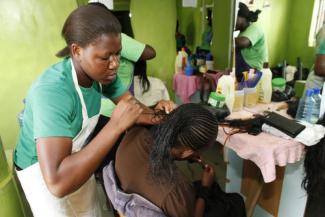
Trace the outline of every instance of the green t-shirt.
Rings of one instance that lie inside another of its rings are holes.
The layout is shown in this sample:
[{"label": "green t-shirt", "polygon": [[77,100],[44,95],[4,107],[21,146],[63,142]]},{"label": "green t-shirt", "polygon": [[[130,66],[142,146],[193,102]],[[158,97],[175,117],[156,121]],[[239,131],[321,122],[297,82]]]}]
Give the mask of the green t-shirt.
[{"label": "green t-shirt", "polygon": [[[117,72],[119,77],[121,80],[126,89],[128,90],[132,82],[133,78],[134,66],[134,62],[138,61],[143,52],[145,48],[145,44],[142,43],[130,37],[123,33],[122,32],[121,37],[122,48],[121,53],[120,64]],[[103,99],[102,102],[101,114],[110,117],[115,107],[115,103],[108,99]]]},{"label": "green t-shirt", "polygon": [[[36,139],[47,137],[67,137],[74,138],[81,129],[83,120],[82,115],[82,108],[79,96],[75,88],[72,77],[70,58],[65,58],[64,60],[50,67],[33,83],[27,95],[24,113],[23,125],[20,130],[18,143],[15,150],[14,159],[15,163],[23,169],[39,161],[38,160],[36,149]],[[94,81],[92,86],[88,88],[80,87],[83,95],[89,118],[99,113],[101,105],[101,96],[104,95],[109,98],[115,98],[122,95],[126,90],[122,84],[118,76],[111,84],[102,86],[102,93],[100,91],[100,86],[98,82]]]},{"label": "green t-shirt", "polygon": [[203,32],[201,40],[202,40],[200,48],[205,50],[209,50],[209,52],[211,47],[210,43],[211,45],[212,36],[213,32],[212,34],[212,29],[211,27],[207,25],[205,28],[204,32]]},{"label": "green t-shirt", "polygon": [[245,61],[246,61],[248,65],[259,70],[261,70],[263,67],[264,62],[267,62],[267,50],[265,38],[264,34],[262,30],[257,24],[253,23],[248,26],[247,29],[239,34],[238,37],[245,37],[249,39],[251,43],[251,46],[247,48],[242,49],[241,52]]},{"label": "green t-shirt", "polygon": [[134,64],[132,63],[138,61],[145,48],[145,44],[142,43],[130,37],[123,33],[122,34],[121,40],[122,46],[120,64],[118,69],[117,72],[122,81],[123,85],[125,85],[128,90],[132,82],[134,69]]}]

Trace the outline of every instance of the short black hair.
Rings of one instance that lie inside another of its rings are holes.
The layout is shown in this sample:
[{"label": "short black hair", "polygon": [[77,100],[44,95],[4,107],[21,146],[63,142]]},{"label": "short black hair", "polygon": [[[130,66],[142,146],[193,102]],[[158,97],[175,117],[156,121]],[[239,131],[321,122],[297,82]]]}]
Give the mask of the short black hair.
[{"label": "short black hair", "polygon": [[260,10],[256,10],[255,12],[249,10],[249,8],[244,3],[240,2],[239,5],[238,15],[239,17],[243,17],[247,19],[248,22],[256,22],[258,20],[258,16],[261,12]]},{"label": "short black hair", "polygon": [[61,33],[66,42],[67,46],[60,51],[56,55],[59,57],[64,57],[70,55],[70,51],[69,47],[72,43],[76,43],[82,47],[84,47],[90,44],[103,34],[111,33],[114,34],[121,34],[121,26],[119,22],[113,14],[108,10],[102,6],[93,4],[88,4],[90,5],[81,6],[74,10],[68,17],[65,22]]}]

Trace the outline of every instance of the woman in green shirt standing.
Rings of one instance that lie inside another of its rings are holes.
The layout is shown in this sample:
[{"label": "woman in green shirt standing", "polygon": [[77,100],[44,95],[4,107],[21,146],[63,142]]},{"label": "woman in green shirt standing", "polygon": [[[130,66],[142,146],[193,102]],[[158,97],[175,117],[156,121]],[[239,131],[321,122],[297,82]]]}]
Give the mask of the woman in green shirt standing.
[{"label": "woman in green shirt standing", "polygon": [[[62,33],[67,45],[56,55],[63,58],[63,60],[51,66],[41,74],[31,87],[27,95],[22,127],[20,131],[18,143],[15,150],[14,161],[18,177],[33,213],[34,217],[67,217],[71,216],[86,217],[101,217],[101,212],[96,193],[96,182],[93,174],[123,132],[135,123],[153,123],[153,115],[147,115],[152,111],[140,105],[126,90],[117,74],[121,48],[121,27],[118,21],[109,11],[102,7],[94,5],[80,6],[71,13],[65,22]],[[99,115],[102,95],[112,99],[117,105],[110,120],[96,136],[88,143],[88,138],[93,131],[97,123]],[[143,110],[147,114],[142,114]]]},{"label": "woman in green shirt standing", "polygon": [[236,30],[239,30],[240,32],[238,36],[235,40],[236,52],[236,76],[239,83],[242,79],[242,72],[247,71],[252,68],[260,71],[263,67],[263,63],[267,62],[267,49],[266,42],[263,30],[255,23],[258,19],[258,16],[261,11],[257,10],[254,12],[249,10],[247,6],[243,3],[239,3],[239,9],[237,17],[236,26]]}]

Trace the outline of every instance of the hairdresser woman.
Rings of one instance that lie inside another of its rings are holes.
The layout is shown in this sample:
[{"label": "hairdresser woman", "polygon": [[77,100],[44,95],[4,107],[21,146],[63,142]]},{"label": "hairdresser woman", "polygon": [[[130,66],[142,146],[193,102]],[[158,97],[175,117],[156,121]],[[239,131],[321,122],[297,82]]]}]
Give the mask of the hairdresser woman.
[{"label": "hairdresser woman", "polygon": [[[93,173],[117,140],[122,132],[136,122],[149,123],[151,119],[150,115],[140,115],[143,111],[148,109],[141,108],[137,101],[125,92],[120,80],[116,75],[116,70],[119,65],[119,58],[121,47],[121,27],[118,21],[109,11],[102,7],[94,5],[86,5],[78,8],[71,13],[65,22],[62,32],[67,46],[56,55],[65,58],[61,61],[51,66],[34,82],[27,95],[26,106],[24,116],[24,124],[20,132],[19,139],[15,152],[14,160],[18,176],[24,191],[35,217],[66,217],[71,216],[94,217],[101,216],[96,195],[96,187]],[[94,139],[87,143],[87,139],[96,125],[100,109],[101,93],[116,102],[117,106],[112,115],[111,119],[97,135]]]},{"label": "hairdresser woman", "polygon": [[252,68],[260,71],[263,67],[263,63],[267,62],[267,48],[264,33],[260,27],[255,23],[258,19],[258,16],[261,11],[257,10],[254,12],[249,10],[247,6],[243,3],[239,3],[239,9],[237,17],[236,26],[236,30],[239,30],[240,32],[238,36],[235,40],[236,54],[236,76],[238,81],[242,81],[242,72],[247,71]]}]

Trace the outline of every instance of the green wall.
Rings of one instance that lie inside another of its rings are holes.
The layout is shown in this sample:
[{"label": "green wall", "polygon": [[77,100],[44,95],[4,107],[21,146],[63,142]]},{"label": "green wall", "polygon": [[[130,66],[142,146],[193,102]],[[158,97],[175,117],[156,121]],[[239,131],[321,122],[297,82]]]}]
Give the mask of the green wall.
[{"label": "green wall", "polygon": [[291,12],[289,18],[289,28],[287,32],[288,33],[287,50],[286,56],[289,64],[296,64],[296,58],[299,56],[305,66],[310,67],[313,65],[315,59],[314,48],[312,47],[308,47],[308,40],[311,21],[312,15],[313,10],[314,0],[291,0],[291,9],[290,7]]},{"label": "green wall", "polygon": [[[289,24],[288,19],[290,15],[291,7],[291,0],[274,0],[270,1],[271,7],[263,8],[261,13],[259,17],[258,23],[264,31],[265,33],[268,44],[269,60],[269,64],[272,66],[282,62],[286,58],[288,34]],[[259,8],[263,6],[260,3]]]},{"label": "green wall", "polygon": [[[263,8],[258,21],[259,25],[264,29],[268,41],[269,57],[270,66],[274,66],[280,62],[281,64],[285,58],[289,64],[296,65],[296,57],[301,57],[303,64],[308,67],[311,67],[314,61],[314,48],[308,47],[308,38],[313,8],[314,0],[269,0],[271,7]],[[259,1],[258,7],[261,7],[263,2]]]},{"label": "green wall", "polygon": [[75,0],[58,0],[54,1],[42,0],[0,0],[0,24],[1,28],[0,41],[1,76],[0,97],[1,101],[0,124],[0,135],[6,148],[15,146],[18,134],[18,126],[17,115],[23,108],[22,100],[26,95],[28,89],[32,82],[44,69],[58,60],[55,56],[56,52],[63,47],[64,42],[61,38],[60,34],[63,23],[68,14],[77,6]]},{"label": "green wall", "polygon": [[202,22],[202,13],[200,9],[202,6],[202,0],[198,0],[197,6],[196,8],[190,7],[182,7],[182,0],[177,0],[177,18],[179,22],[179,32],[180,32],[185,35],[186,39],[186,44],[189,49],[193,52],[197,48],[195,47],[200,46],[201,42],[201,36],[203,31]]},{"label": "green wall", "polygon": [[219,0],[214,2],[213,15],[213,24],[212,22],[213,29],[213,33],[212,46],[211,51],[214,56],[215,68],[222,70],[226,69],[230,69],[231,65],[231,54],[232,38],[233,22],[234,8],[235,0]]},{"label": "green wall", "polygon": [[155,48],[157,54],[155,59],[148,61],[148,74],[159,78],[167,82],[167,86],[170,92],[171,91],[172,83],[172,79],[174,72],[174,64],[176,53],[175,49],[176,47],[175,37],[176,21],[176,5],[175,0],[151,1],[153,0],[131,0],[130,9],[132,16],[131,21],[135,37],[138,40],[151,45]]}]

